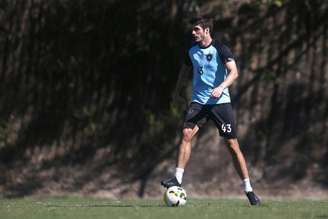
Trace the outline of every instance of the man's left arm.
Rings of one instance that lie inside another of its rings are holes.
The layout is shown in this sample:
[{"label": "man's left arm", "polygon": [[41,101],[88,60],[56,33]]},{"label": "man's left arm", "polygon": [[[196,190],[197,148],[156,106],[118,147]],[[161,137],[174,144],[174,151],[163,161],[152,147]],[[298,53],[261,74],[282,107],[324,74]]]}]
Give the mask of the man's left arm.
[{"label": "man's left arm", "polygon": [[214,88],[211,95],[215,98],[219,98],[222,94],[223,90],[228,87],[237,79],[238,75],[238,71],[236,63],[234,59],[228,59],[225,65],[228,71],[228,75],[224,81],[218,86]]}]

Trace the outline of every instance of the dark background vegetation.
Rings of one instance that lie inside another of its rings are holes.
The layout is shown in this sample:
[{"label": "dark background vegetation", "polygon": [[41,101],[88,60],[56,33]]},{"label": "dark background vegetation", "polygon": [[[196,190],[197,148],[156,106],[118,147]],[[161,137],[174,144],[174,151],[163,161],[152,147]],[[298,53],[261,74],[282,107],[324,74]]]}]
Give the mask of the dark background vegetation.
[{"label": "dark background vegetation", "polygon": [[[194,0],[190,1],[171,0],[167,1],[153,0],[134,1],[114,0],[24,0],[0,0],[0,186],[1,196],[10,197],[38,194],[103,194],[111,196],[157,196],[159,190],[158,181],[174,168],[174,160],[180,135],[181,121],[185,103],[177,100],[175,91],[181,62],[190,43],[188,20],[197,15],[212,16],[215,24],[214,35],[228,45],[236,55],[240,73],[239,79],[231,88],[239,132],[239,138],[251,168],[255,184],[268,194],[275,189],[289,189],[278,183],[285,182],[304,188],[313,187],[327,193],[328,181],[328,101],[327,46],[328,2],[323,0],[237,1]],[[196,190],[194,186],[209,182],[210,195],[227,187],[224,181],[229,181],[231,166],[229,157],[223,156],[215,128],[209,124],[199,135],[195,143],[194,161],[186,178],[186,185],[194,194],[206,192],[204,188]],[[185,94],[190,87],[190,78],[186,78]],[[232,184],[239,185],[239,180],[232,180]]]}]

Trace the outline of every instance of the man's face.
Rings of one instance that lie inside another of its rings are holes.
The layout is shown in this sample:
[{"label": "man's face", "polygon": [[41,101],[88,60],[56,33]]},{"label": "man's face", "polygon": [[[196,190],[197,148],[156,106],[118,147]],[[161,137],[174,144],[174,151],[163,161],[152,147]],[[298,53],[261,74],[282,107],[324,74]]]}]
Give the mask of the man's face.
[{"label": "man's face", "polygon": [[203,29],[200,25],[195,25],[192,29],[192,36],[195,42],[200,42],[204,40],[209,34],[209,32],[208,28]]}]

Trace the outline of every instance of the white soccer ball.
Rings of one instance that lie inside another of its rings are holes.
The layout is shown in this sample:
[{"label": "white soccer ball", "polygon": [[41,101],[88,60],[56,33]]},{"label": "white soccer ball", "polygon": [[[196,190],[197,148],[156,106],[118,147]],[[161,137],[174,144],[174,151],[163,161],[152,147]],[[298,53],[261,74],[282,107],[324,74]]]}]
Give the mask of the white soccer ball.
[{"label": "white soccer ball", "polygon": [[181,206],[185,205],[187,200],[187,196],[186,191],[181,187],[177,186],[173,186],[169,188],[168,188],[164,194],[164,201],[166,205],[171,207]]}]

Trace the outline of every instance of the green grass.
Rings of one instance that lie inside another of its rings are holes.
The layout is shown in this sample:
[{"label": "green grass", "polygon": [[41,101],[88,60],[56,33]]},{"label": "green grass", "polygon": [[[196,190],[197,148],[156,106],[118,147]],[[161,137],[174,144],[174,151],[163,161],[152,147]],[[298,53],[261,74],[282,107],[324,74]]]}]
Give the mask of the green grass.
[{"label": "green grass", "polygon": [[255,219],[281,219],[285,218],[292,219],[328,219],[328,201],[322,201],[304,200],[292,201],[285,200],[281,201],[271,200],[264,201],[262,205],[258,207],[250,207],[245,200],[233,199],[190,199],[185,207],[168,207],[164,206],[162,200],[117,200],[88,198],[70,197],[58,197],[56,198],[32,198],[10,199],[0,199],[0,218],[3,219],[62,219],[96,219],[101,218],[112,219],[135,219],[139,218],[148,219],[170,219],[174,218],[185,219],[207,218],[226,219],[230,218],[237,219],[246,219],[250,218]]}]

